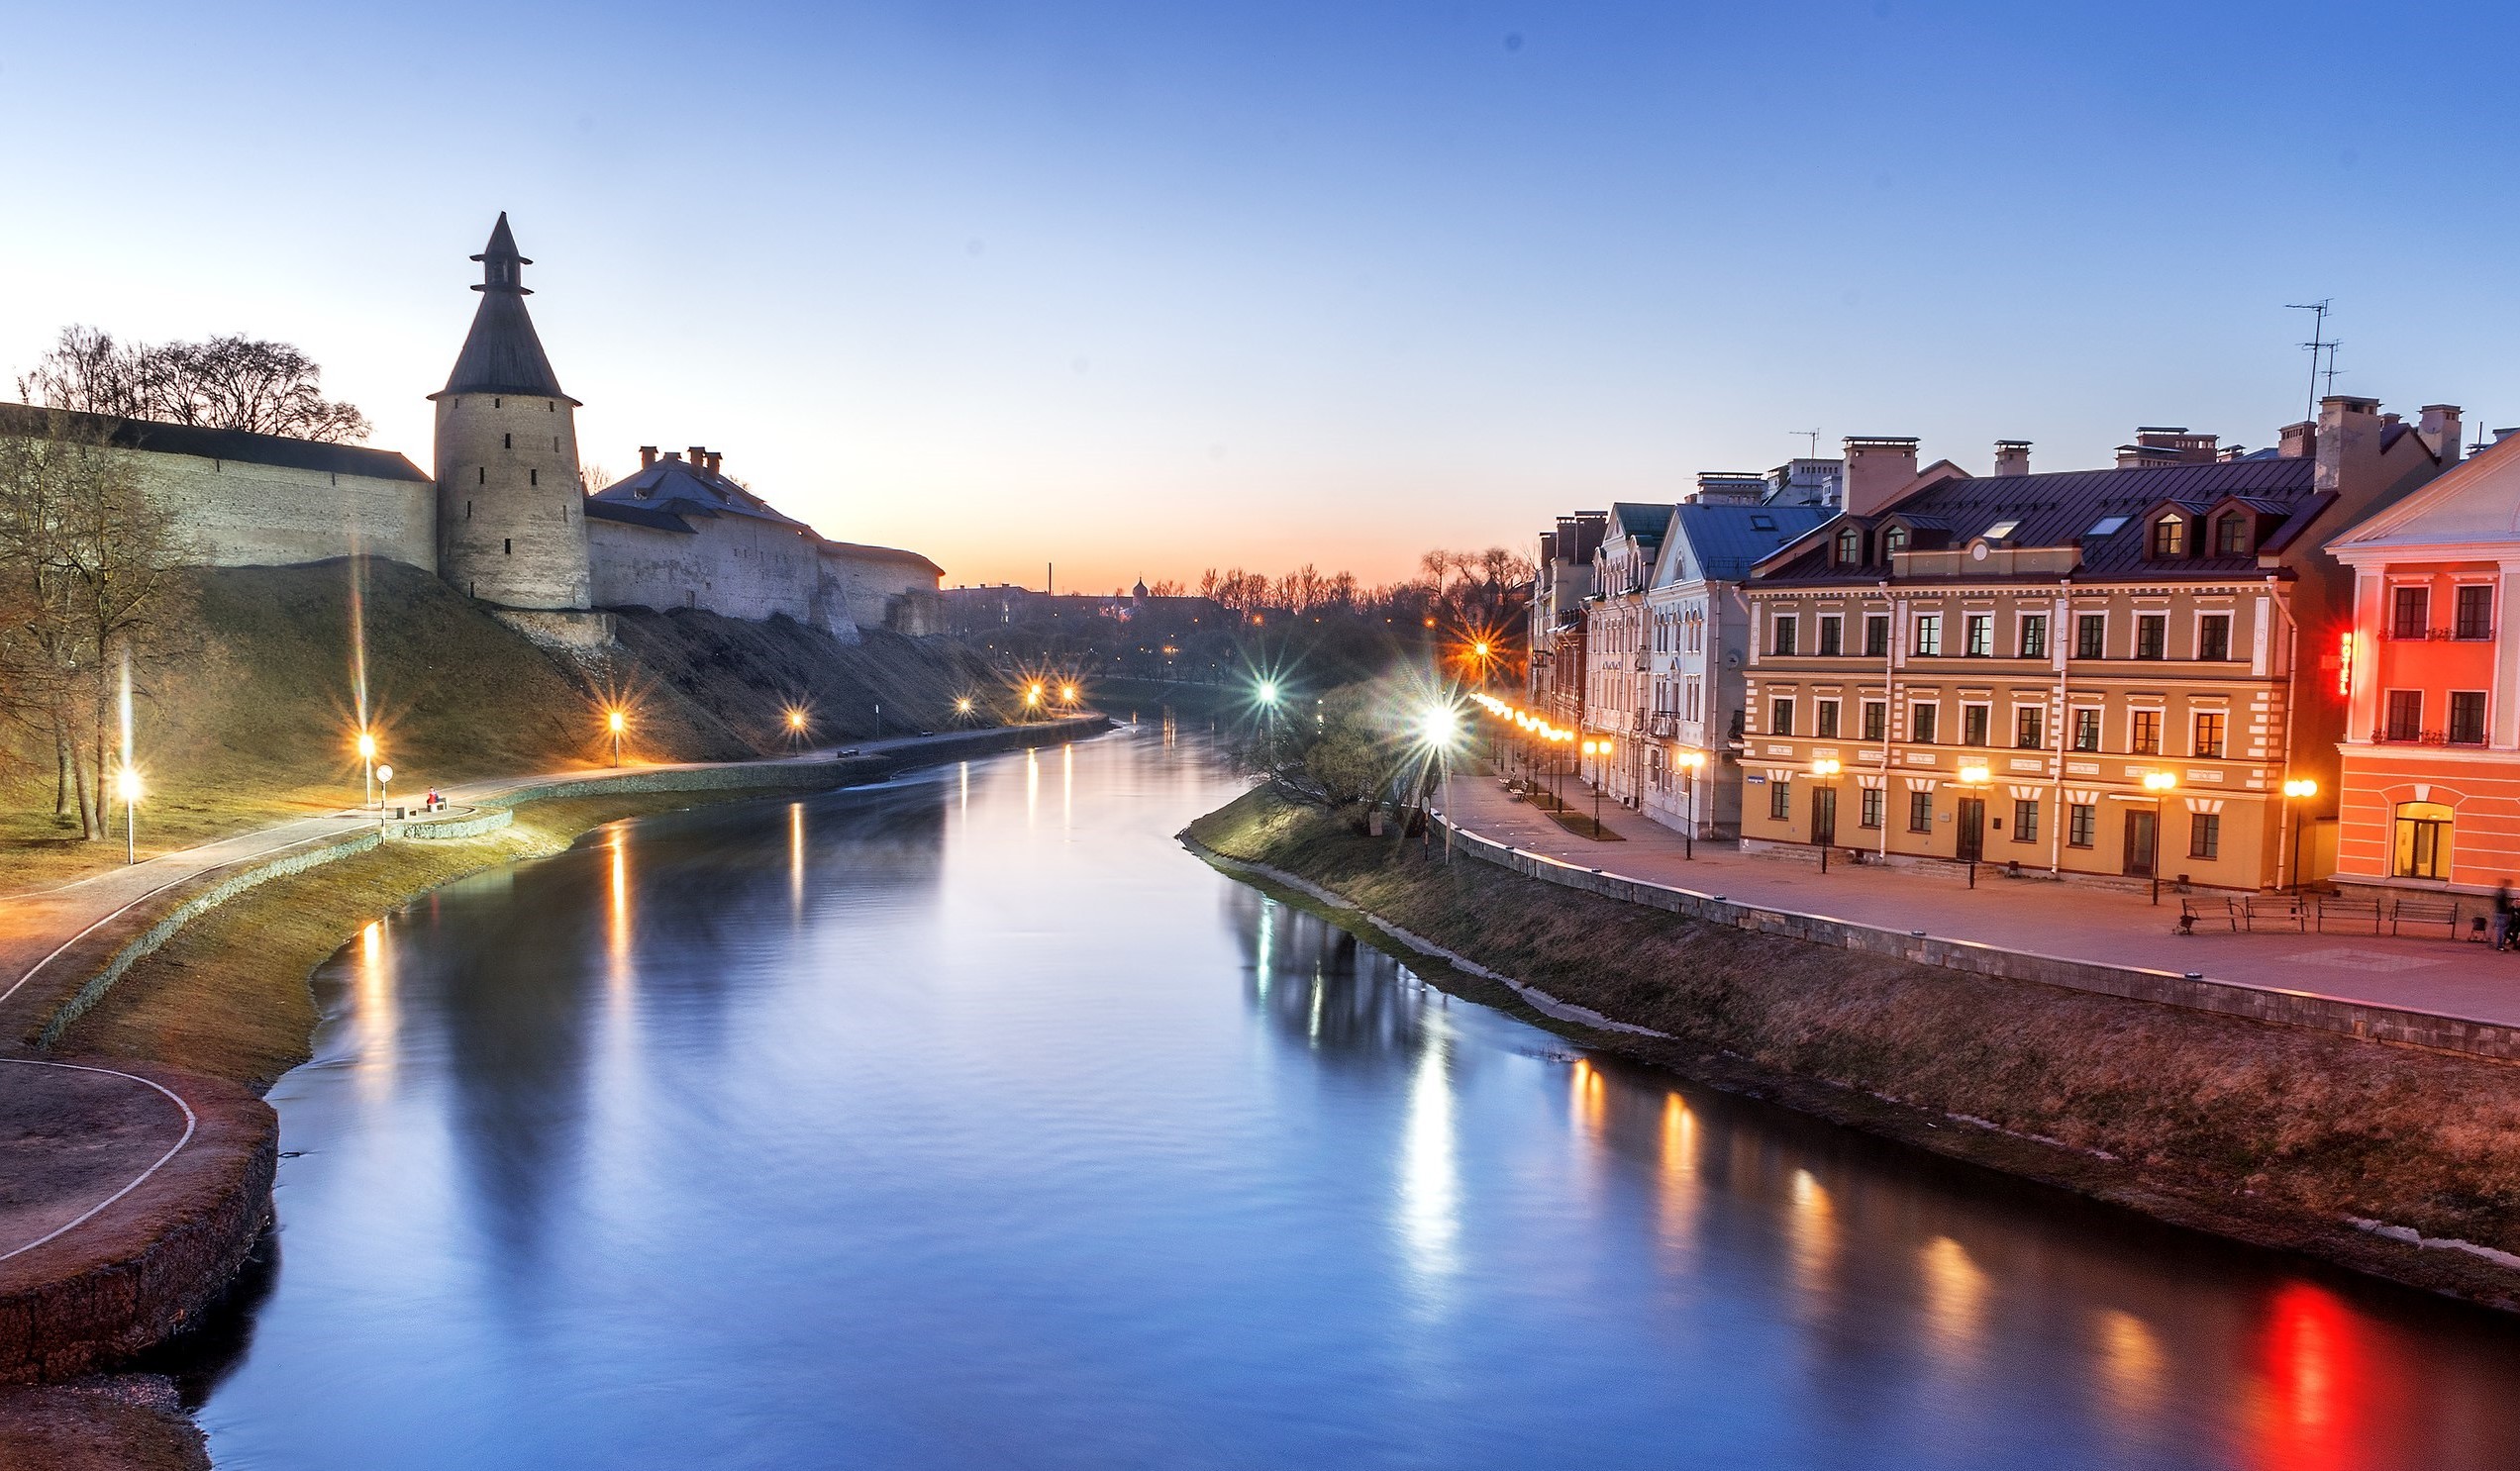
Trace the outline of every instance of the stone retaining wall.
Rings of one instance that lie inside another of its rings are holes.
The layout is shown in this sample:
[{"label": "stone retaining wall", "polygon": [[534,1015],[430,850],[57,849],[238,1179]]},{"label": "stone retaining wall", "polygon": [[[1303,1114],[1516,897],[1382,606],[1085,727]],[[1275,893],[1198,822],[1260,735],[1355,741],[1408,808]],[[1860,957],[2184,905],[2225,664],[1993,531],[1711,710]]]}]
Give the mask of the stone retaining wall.
[{"label": "stone retaining wall", "polygon": [[1509,846],[1456,828],[1452,841],[1465,855],[1550,883],[1705,922],[1970,973],[2026,981],[2503,1060],[2520,1059],[2520,1032],[2499,1025],[2141,968],[2063,958],[1732,902],[1726,898],[1616,875]]}]

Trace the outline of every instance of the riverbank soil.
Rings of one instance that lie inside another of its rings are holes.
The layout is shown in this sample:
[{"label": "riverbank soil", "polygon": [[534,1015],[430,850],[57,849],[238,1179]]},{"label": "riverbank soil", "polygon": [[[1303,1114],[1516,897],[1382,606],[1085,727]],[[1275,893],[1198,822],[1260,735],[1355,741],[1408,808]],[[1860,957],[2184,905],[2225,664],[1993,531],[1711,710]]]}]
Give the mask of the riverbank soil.
[{"label": "riverbank soil", "polygon": [[207,1471],[212,1465],[202,1433],[183,1411],[174,1382],[159,1375],[112,1375],[60,1385],[0,1390],[0,1466],[48,1471]]},{"label": "riverbank soil", "polygon": [[[1509,989],[1456,972],[1446,980],[1564,1033],[1820,1115],[2193,1226],[2518,1311],[2520,1270],[2450,1241],[2520,1253],[2520,1067],[1927,966],[1716,926],[1542,883],[1486,864],[1363,835],[1361,824],[1262,787],[1193,824],[1184,836],[1224,857],[1282,870],[1333,892],[1388,923],[1571,1004],[1666,1034],[1668,1039],[1585,1030],[1530,1012]],[[2441,1240],[2425,1249],[2351,1225],[2357,1219]],[[1331,913],[1388,948],[1369,925]]]}]

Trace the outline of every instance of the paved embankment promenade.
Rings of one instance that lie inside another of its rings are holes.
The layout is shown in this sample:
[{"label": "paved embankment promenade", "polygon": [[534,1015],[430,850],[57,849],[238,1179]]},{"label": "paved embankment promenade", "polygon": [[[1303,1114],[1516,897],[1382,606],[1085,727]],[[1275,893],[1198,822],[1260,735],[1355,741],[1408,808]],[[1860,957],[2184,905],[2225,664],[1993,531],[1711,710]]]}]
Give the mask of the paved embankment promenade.
[{"label": "paved embankment promenade", "polygon": [[[1488,840],[1504,851],[1472,852],[1559,882],[1816,940],[1898,953],[1929,963],[2503,1058],[2520,1058],[2520,955],[2444,937],[2417,937],[2264,929],[2234,933],[2222,920],[2200,921],[2193,935],[2175,934],[2179,897],[2167,889],[2158,908],[2146,895],[2035,877],[2006,878],[1997,863],[1979,865],[1973,890],[1962,865],[1917,868],[1833,863],[1824,875],[1810,852],[1745,853],[1728,843],[1698,842],[1692,856],[1678,834],[1632,811],[1605,808],[1603,822],[1621,840],[1594,840],[1508,795],[1493,775],[1460,773],[1448,783],[1445,807],[1462,834]],[[1570,798],[1579,827],[1590,805]]]},{"label": "paved embankment promenade", "polygon": [[590,768],[442,788],[454,810],[441,818],[381,824],[377,812],[353,810],[272,825],[43,891],[0,899],[0,1384],[63,1378],[100,1368],[163,1338],[214,1298],[246,1257],[266,1220],[277,1146],[277,1119],[256,1094],[236,1084],[136,1061],[56,1055],[51,1043],[131,966],[194,919],[262,883],[372,849],[383,839],[454,841],[497,830],[519,804],[619,793],[806,790],[864,784],[910,768],[1095,734],[1111,724],[1099,715],[1031,725],[861,741],[845,758],[829,748],[778,760]]}]

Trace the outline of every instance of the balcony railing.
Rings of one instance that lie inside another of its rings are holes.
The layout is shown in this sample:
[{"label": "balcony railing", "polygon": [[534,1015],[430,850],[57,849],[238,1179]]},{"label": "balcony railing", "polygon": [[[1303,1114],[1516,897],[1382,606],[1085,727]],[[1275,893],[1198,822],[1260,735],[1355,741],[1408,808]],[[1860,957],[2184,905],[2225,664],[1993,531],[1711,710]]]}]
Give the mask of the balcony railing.
[{"label": "balcony railing", "polygon": [[2491,641],[2495,636],[2491,627],[2463,629],[2448,627],[2402,627],[2392,626],[2386,636],[2388,641]]},{"label": "balcony railing", "polygon": [[2482,747],[2488,742],[2483,733],[2450,733],[2442,730],[2416,731],[2374,729],[2370,736],[2371,743],[2441,746]]}]

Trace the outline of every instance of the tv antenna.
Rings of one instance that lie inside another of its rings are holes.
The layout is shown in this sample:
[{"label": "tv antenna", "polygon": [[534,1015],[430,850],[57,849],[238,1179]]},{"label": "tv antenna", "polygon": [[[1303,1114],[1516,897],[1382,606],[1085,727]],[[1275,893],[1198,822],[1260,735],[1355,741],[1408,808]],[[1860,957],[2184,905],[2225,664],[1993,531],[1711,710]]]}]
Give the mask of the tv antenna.
[{"label": "tv antenna", "polygon": [[1806,438],[1809,441],[1809,458],[1819,458],[1817,446],[1822,431],[1816,428],[1810,430],[1789,432],[1792,436]]},{"label": "tv antenna", "polygon": [[[2287,309],[2312,311],[2314,315],[2314,333],[2312,341],[2298,344],[2310,353],[2312,358],[2309,380],[2309,401],[2304,418],[2316,420],[2321,375],[2325,373],[2328,388],[2332,392],[2335,373],[2334,349],[2342,343],[2325,340],[2324,323],[2332,308],[2332,298],[2323,298],[2313,303],[2287,304]],[[2322,368],[2321,353],[2326,353],[2326,365]]]}]

